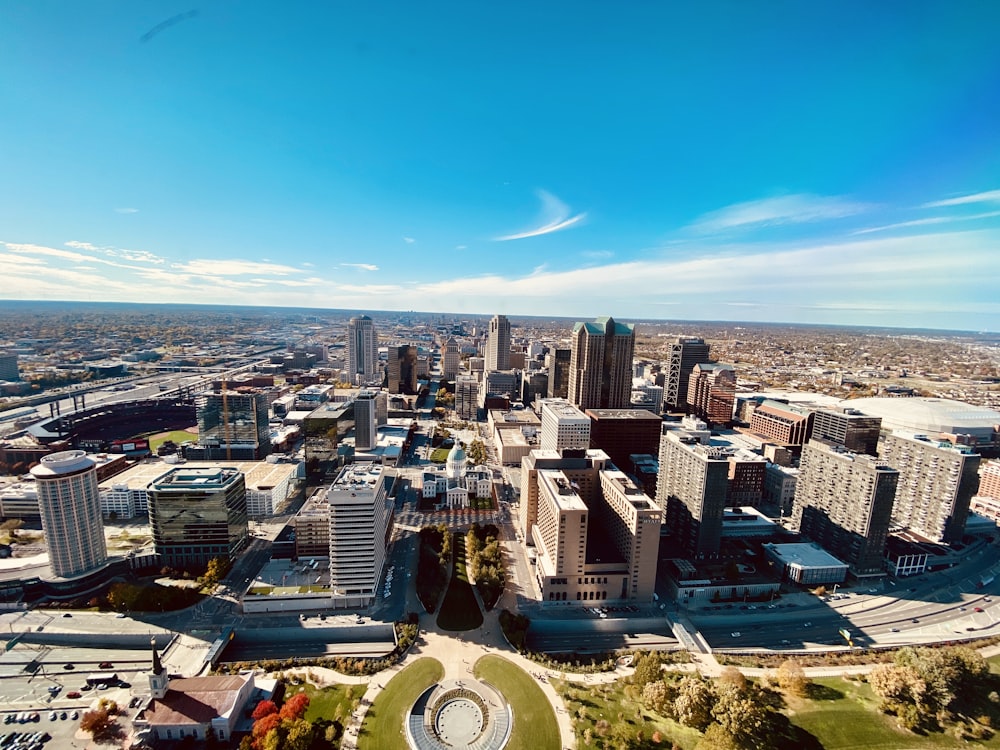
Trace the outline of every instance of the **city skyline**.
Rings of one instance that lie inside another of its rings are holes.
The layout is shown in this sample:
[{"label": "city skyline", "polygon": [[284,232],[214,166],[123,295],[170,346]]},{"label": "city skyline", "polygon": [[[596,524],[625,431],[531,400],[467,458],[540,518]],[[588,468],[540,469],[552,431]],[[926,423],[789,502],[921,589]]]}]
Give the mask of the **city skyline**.
[{"label": "city skyline", "polygon": [[0,40],[18,65],[4,68],[8,106],[19,115],[0,121],[7,179],[0,189],[0,259],[6,271],[0,298],[215,303],[370,310],[415,310],[632,319],[734,320],[976,330],[1000,330],[1000,311],[990,284],[1000,273],[1000,145],[994,33],[1000,9],[990,2],[870,7],[866,4],[616,8],[611,24],[604,7],[590,3],[504,10],[466,6],[293,8],[281,11],[225,3],[177,15],[115,2],[95,9],[15,2],[0,9]]}]

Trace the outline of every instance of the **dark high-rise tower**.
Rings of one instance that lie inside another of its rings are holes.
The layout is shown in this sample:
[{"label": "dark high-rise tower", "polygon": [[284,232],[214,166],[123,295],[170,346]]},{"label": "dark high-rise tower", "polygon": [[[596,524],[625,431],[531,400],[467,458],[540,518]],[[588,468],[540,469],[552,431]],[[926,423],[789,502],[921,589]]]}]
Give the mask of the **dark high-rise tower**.
[{"label": "dark high-rise tower", "polygon": [[568,400],[582,410],[590,408],[627,408],[630,404],[635,333],[633,324],[616,323],[612,317],[604,317],[592,322],[579,322],[574,324],[569,372]]},{"label": "dark high-rise tower", "polygon": [[690,337],[678,337],[671,346],[670,357],[666,375],[664,379],[664,400],[667,410],[685,409],[690,375],[695,365],[710,361],[709,346],[703,339]]}]

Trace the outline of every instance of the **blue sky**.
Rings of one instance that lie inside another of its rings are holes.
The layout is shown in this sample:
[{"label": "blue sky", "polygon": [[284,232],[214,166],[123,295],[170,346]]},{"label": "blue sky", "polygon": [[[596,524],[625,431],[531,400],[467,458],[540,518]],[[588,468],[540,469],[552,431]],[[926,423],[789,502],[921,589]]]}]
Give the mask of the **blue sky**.
[{"label": "blue sky", "polygon": [[0,298],[188,302],[583,316],[805,322],[1000,330],[1000,2],[954,2],[309,3],[217,2],[206,4],[5,0],[0,12]]}]

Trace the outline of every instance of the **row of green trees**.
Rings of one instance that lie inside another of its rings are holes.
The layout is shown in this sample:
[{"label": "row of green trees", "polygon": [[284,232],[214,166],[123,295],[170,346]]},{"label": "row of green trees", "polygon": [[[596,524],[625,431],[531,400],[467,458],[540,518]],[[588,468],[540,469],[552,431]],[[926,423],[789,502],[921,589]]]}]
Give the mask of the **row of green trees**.
[{"label": "row of green trees", "polygon": [[468,571],[475,581],[487,611],[492,610],[503,593],[506,577],[502,556],[502,549],[498,541],[499,529],[493,524],[480,525],[475,523],[466,535],[466,556]]},{"label": "row of green trees", "polygon": [[[896,716],[902,726],[913,731],[941,731],[944,727],[960,722],[966,716],[981,725],[991,725],[993,715],[997,715],[1000,698],[995,689],[996,678],[990,674],[989,665],[980,653],[968,647],[923,648],[905,647],[896,652],[893,663],[876,665],[867,678],[873,691],[880,699],[880,710]],[[982,732],[973,730],[974,735]]]},{"label": "row of green trees", "polygon": [[452,543],[451,534],[445,524],[423,527],[419,533],[420,544],[416,586],[416,593],[426,611],[430,613],[434,612],[447,585],[452,555]]},{"label": "row of green trees", "polygon": [[[772,684],[787,694],[803,696],[809,691],[809,682],[799,664],[791,660],[787,661],[773,674],[757,683],[752,683],[736,668],[727,668],[714,682],[699,675],[664,674],[662,670],[664,660],[658,652],[636,653],[630,689],[640,696],[640,701],[646,709],[704,733],[698,745],[699,750],[762,750],[766,748],[802,748],[807,741],[778,709],[782,702],[781,696],[772,689]],[[635,747],[636,740],[626,723],[608,727],[608,733],[623,735],[622,740],[605,743],[605,747]]]}]

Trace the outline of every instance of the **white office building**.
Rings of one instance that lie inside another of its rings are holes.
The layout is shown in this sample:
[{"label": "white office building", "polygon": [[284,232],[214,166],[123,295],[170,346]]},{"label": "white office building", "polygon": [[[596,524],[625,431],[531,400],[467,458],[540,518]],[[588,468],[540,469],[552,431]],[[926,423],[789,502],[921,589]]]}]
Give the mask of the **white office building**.
[{"label": "white office building", "polygon": [[391,528],[393,504],[388,495],[386,479],[380,466],[367,464],[356,464],[345,467],[326,493],[329,510],[330,544],[330,584],[334,607],[356,607],[369,605],[375,597],[386,554],[386,550]]},{"label": "white office building", "polygon": [[541,399],[541,434],[540,447],[544,450],[560,451],[565,448],[581,448],[586,449],[590,447],[590,435],[591,421],[589,417],[566,400],[558,399]]}]

